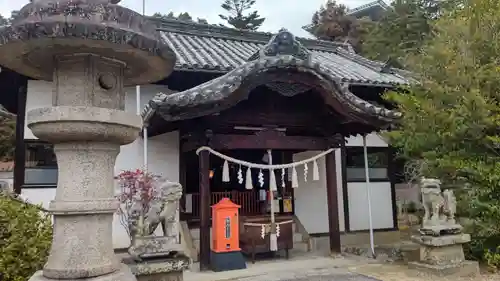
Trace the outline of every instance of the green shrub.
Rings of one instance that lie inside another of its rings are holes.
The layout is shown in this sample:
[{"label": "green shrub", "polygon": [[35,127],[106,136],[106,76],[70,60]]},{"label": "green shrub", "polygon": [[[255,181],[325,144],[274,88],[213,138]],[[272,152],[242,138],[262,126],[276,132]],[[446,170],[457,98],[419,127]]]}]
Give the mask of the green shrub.
[{"label": "green shrub", "polygon": [[39,206],[28,204],[18,200],[9,195],[0,193],[0,280],[5,281],[27,281],[36,271],[41,269],[45,263],[49,252],[52,238],[52,224],[49,216],[44,214]]},{"label": "green shrub", "polygon": [[497,272],[500,267],[500,247],[493,250],[488,249],[484,251],[484,259],[486,262],[490,270]]}]

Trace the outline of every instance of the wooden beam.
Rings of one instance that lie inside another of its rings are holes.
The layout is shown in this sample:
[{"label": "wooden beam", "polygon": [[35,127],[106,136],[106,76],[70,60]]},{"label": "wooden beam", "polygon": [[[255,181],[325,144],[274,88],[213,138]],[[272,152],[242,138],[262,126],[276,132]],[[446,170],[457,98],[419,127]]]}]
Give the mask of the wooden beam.
[{"label": "wooden beam", "polygon": [[215,134],[209,142],[209,146],[215,149],[285,149],[308,150],[322,150],[328,148],[329,144],[328,140],[322,137],[292,136],[287,136],[283,133],[275,130],[270,129],[261,131],[253,135]]},{"label": "wooden beam", "polygon": [[200,260],[200,270],[204,271],[210,269],[210,200],[210,190],[209,167],[209,151],[201,151],[199,155],[199,177],[200,199]]},{"label": "wooden beam", "polygon": [[336,253],[341,253],[341,244],[339,222],[338,201],[338,197],[336,169],[335,153],[330,153],[325,156],[326,175],[327,200],[328,208],[329,235],[330,244],[330,248],[331,252]]},{"label": "wooden beam", "polygon": [[22,81],[20,87],[18,91],[17,103],[16,130],[15,152],[14,159],[14,192],[21,195],[21,189],[24,184],[25,176],[25,158],[26,150],[24,138],[25,121],[26,113],[27,87],[28,82],[28,78],[24,76],[21,76]]},{"label": "wooden beam", "polygon": [[274,125],[288,128],[319,127],[315,124],[319,124],[320,119],[315,115],[308,112],[267,112],[245,109],[237,111],[237,113],[233,111],[227,113],[223,112],[218,115],[207,116],[206,119],[212,125],[210,126],[232,127],[236,125],[243,126],[253,126]]}]

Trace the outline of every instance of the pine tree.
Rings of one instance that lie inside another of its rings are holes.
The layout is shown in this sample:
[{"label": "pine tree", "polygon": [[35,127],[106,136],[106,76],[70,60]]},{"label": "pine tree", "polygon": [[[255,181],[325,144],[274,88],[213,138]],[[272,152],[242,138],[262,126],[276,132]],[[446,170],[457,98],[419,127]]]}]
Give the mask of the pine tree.
[{"label": "pine tree", "polygon": [[363,55],[372,59],[384,61],[393,60],[398,62],[404,66],[406,57],[419,52],[422,45],[433,37],[433,23],[448,12],[451,12],[459,7],[464,0],[397,0],[392,3],[391,7],[377,23],[370,33],[364,37],[363,48]]},{"label": "pine tree", "polygon": [[256,10],[246,15],[245,14],[246,11],[252,8],[255,3],[255,0],[225,0],[221,7],[229,13],[229,16],[223,15],[219,15],[220,18],[226,21],[230,25],[238,29],[245,30],[256,30],[262,25],[265,20],[266,19],[261,17]]}]

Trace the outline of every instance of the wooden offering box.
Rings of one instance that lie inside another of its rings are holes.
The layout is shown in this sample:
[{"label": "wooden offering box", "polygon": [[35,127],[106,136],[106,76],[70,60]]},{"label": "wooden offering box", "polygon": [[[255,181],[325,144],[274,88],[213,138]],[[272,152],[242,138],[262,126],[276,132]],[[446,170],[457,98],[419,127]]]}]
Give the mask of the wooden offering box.
[{"label": "wooden offering box", "polygon": [[[270,247],[270,231],[271,221],[270,217],[260,217],[256,218],[248,218],[241,224],[240,239],[241,250],[246,254],[251,255],[253,264],[255,261],[255,255],[259,253],[266,253],[271,252]],[[287,260],[289,256],[289,250],[293,248],[293,220],[290,218],[276,218],[275,221],[279,226],[279,235],[277,239],[278,251],[284,250],[285,252]]]}]

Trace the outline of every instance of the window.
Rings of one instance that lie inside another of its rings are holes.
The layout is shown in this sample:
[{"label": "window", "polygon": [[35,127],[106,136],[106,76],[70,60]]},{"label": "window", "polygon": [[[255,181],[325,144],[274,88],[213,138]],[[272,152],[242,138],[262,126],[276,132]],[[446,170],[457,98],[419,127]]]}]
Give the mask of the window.
[{"label": "window", "polygon": [[[368,147],[368,164],[370,181],[389,181],[388,173],[389,155],[389,148]],[[346,157],[347,155],[346,163],[347,181],[356,182],[365,181],[365,164],[363,147],[346,147]]]},{"label": "window", "polygon": [[56,187],[58,174],[56,157],[52,145],[40,142],[26,142],[26,154],[24,187]]}]

